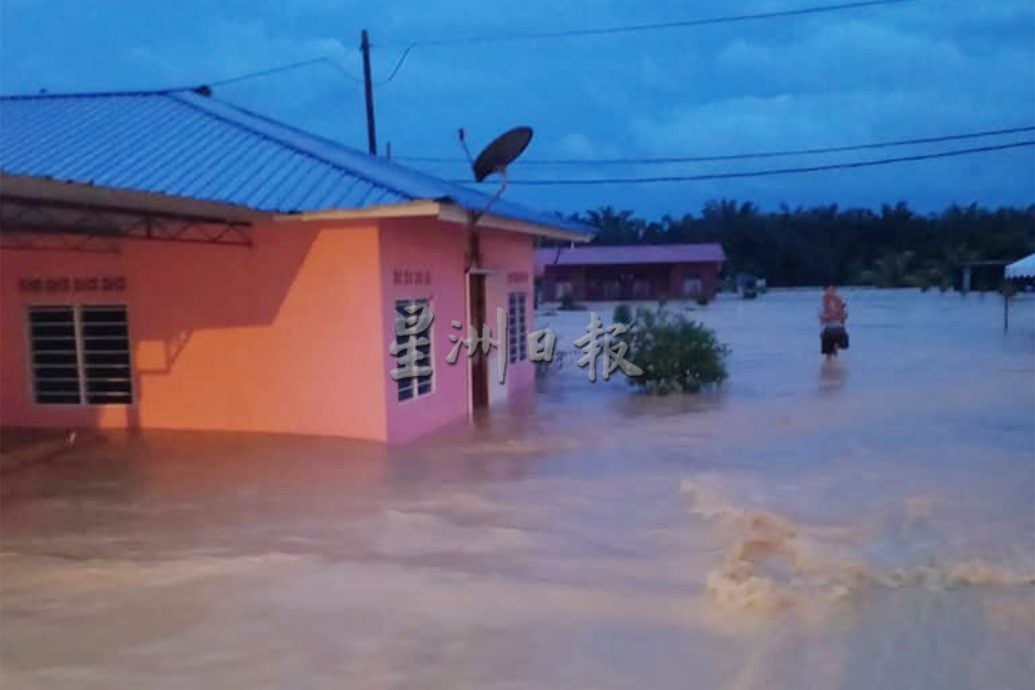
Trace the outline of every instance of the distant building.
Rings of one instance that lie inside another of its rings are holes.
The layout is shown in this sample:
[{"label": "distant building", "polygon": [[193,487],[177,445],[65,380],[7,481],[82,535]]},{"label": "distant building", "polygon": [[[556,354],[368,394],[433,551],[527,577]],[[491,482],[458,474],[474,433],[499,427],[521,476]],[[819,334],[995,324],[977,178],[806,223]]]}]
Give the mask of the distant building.
[{"label": "distant building", "polygon": [[568,295],[578,301],[642,300],[693,298],[712,299],[717,289],[719,272],[726,257],[720,244],[674,244],[670,245],[590,246],[538,248],[535,256],[542,300],[557,301]]},{"label": "distant building", "polygon": [[[347,147],[223,102],[200,90],[0,98],[0,425],[14,427],[149,428],[317,434],[402,443],[534,386],[526,333],[532,330],[533,244],[535,236],[585,242],[592,229],[500,199],[485,212],[488,195]],[[502,309],[508,337],[489,353],[446,363],[454,341],[487,322],[498,340],[497,312]],[[505,382],[498,381],[497,367],[506,366]]]}]

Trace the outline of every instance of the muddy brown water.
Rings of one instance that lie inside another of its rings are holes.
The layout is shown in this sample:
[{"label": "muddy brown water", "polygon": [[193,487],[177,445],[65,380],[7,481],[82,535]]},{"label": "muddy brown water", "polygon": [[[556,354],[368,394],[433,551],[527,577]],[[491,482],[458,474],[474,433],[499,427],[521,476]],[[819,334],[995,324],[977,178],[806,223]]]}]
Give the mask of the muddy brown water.
[{"label": "muddy brown water", "polygon": [[[584,372],[569,365],[545,379],[537,396],[494,412],[475,429],[460,425],[404,449],[332,439],[173,433],[120,437],[4,478],[0,538],[0,684],[4,688],[850,688],[1031,688],[1035,670],[1035,300],[1017,301],[1005,335],[999,298],[860,290],[846,292],[852,348],[830,364],[819,356],[816,291],[771,292],[752,302],[728,298],[694,312],[732,346],[729,383],[719,391],[695,397],[644,398],[631,393],[621,377],[590,385]],[[567,348],[589,321],[587,312],[539,315]]]}]

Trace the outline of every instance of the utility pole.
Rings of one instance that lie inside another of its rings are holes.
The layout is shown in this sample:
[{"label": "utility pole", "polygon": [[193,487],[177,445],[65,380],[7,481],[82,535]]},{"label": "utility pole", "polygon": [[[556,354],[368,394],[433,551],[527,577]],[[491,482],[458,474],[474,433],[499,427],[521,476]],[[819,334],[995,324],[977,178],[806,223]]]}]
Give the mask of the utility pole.
[{"label": "utility pole", "polygon": [[368,32],[364,29],[361,34],[361,49],[363,60],[364,83],[365,89],[366,112],[368,135],[368,143],[370,155],[377,156],[377,150],[374,113],[372,84],[370,60],[370,46]]}]

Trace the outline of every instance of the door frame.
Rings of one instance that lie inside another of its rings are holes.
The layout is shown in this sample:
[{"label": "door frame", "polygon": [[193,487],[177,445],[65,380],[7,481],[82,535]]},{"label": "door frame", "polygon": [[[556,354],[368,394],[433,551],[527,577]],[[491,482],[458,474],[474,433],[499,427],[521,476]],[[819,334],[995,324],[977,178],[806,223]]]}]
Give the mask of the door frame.
[{"label": "door frame", "polygon": [[[468,359],[468,380],[467,393],[469,414],[473,415],[478,410],[489,408],[489,358],[478,348]],[[467,314],[469,327],[474,327],[480,335],[486,322],[487,304],[487,277],[490,272],[482,269],[471,269],[467,274],[465,282],[466,287]]]}]

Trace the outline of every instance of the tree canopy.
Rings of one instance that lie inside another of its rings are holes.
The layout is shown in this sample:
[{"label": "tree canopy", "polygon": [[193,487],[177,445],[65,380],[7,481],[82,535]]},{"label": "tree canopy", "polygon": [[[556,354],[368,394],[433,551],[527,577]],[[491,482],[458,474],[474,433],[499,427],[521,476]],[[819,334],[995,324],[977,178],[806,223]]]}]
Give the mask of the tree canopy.
[{"label": "tree canopy", "polygon": [[[727,274],[746,272],[762,277],[772,286],[797,286],[826,284],[870,284],[891,287],[911,286],[947,288],[957,283],[961,264],[973,261],[1011,261],[1035,250],[1035,204],[1024,209],[1006,207],[993,210],[974,205],[950,207],[939,213],[922,215],[911,210],[906,203],[882,206],[878,211],[867,209],[839,209],[837,205],[762,212],[754,204],[729,199],[707,202],[699,215],[665,216],[655,222],[642,219],[630,211],[606,207],[577,214],[574,218],[600,229],[593,243],[605,245],[721,242],[728,257]],[[975,274],[975,289],[996,287],[999,277],[993,270]]]}]

